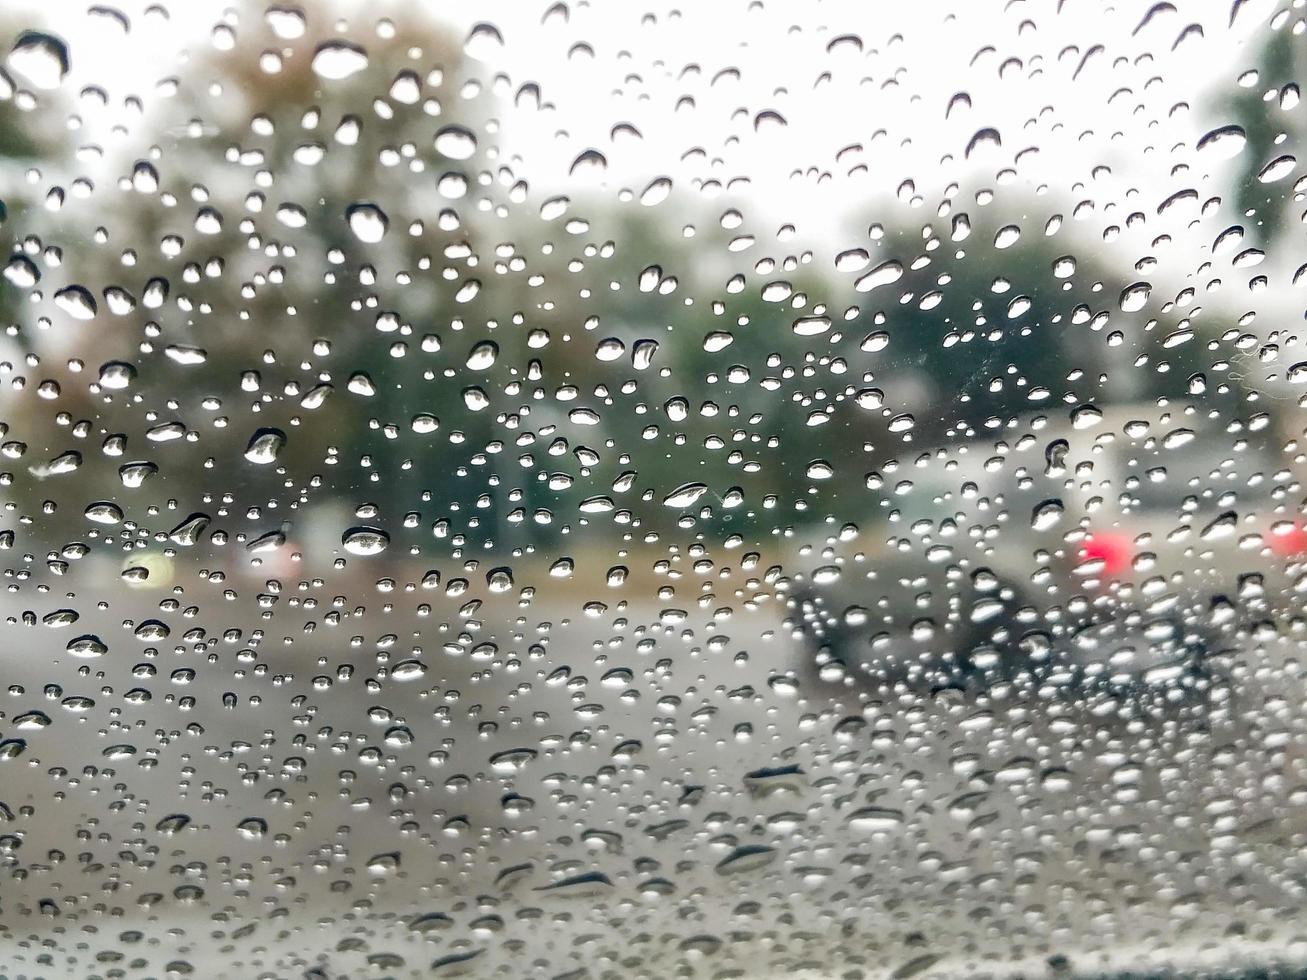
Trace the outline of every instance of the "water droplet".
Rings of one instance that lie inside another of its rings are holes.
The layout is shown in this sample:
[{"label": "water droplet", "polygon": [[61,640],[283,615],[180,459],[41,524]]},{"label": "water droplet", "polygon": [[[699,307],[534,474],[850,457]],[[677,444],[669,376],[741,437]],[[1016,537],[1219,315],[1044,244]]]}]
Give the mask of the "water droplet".
[{"label": "water droplet", "polygon": [[132,461],[119,466],[119,476],[124,488],[135,489],[141,487],[146,480],[158,473],[158,466],[151,461]]},{"label": "water droplet", "polygon": [[504,39],[500,31],[495,25],[483,21],[472,26],[464,43],[463,50],[468,57],[481,61],[488,61],[498,57],[504,46]]},{"label": "water droplet", "polygon": [[577,155],[569,169],[569,175],[589,179],[597,179],[606,171],[608,164],[606,157],[596,149],[588,149]]},{"label": "water droplet", "polygon": [[619,338],[603,338],[596,346],[595,357],[602,362],[608,362],[620,359],[625,352],[625,345]]},{"label": "water droplet", "polygon": [[43,624],[52,628],[60,628],[77,622],[80,617],[76,610],[72,609],[59,609],[46,614],[42,619]]},{"label": "water droplet", "polygon": [[994,241],[994,248],[1001,250],[1006,249],[1016,244],[1020,239],[1022,232],[1020,227],[1013,224],[1002,226],[995,234]]},{"label": "water droplet", "polygon": [[83,658],[94,658],[102,656],[108,652],[108,648],[99,637],[92,634],[88,634],[74,638],[66,644],[67,652],[76,657]]},{"label": "water droplet", "polygon": [[277,37],[284,40],[293,40],[302,36],[306,30],[306,19],[302,10],[289,6],[271,6],[265,12],[265,21]]},{"label": "water droplet", "polygon": [[765,845],[754,844],[738,846],[715,866],[715,870],[722,875],[744,874],[759,870],[776,860],[778,853],[775,848]]},{"label": "water droplet", "polygon": [[237,823],[236,828],[237,833],[246,840],[258,840],[266,836],[268,829],[267,821],[258,817],[246,817]]},{"label": "water droplet", "polygon": [[109,525],[120,523],[123,519],[123,511],[117,504],[107,501],[90,503],[85,509],[84,514],[87,519],[95,523]]},{"label": "water droplet", "polygon": [[492,770],[498,775],[512,775],[521,771],[538,756],[537,750],[531,748],[523,747],[499,751],[491,755],[489,761]]},{"label": "water droplet", "polygon": [[642,192],[639,199],[642,206],[652,207],[662,203],[669,197],[673,186],[671,179],[664,177],[659,177],[650,182]]},{"label": "water droplet", "polygon": [[860,348],[863,352],[870,353],[876,353],[887,348],[890,342],[890,336],[888,332],[884,331],[877,331],[867,335],[860,344]]},{"label": "water droplet", "polygon": [[282,430],[275,428],[260,428],[251,436],[244,453],[245,460],[260,465],[267,465],[276,462],[281,451],[286,443],[286,435]]},{"label": "water droplet", "polygon": [[1074,256],[1064,255],[1055,260],[1053,264],[1053,273],[1056,278],[1063,279],[1069,278],[1075,273],[1077,265]]},{"label": "water droplet", "polygon": [[91,293],[81,285],[71,285],[58,290],[54,295],[54,301],[57,306],[71,317],[80,320],[89,320],[94,318],[98,311],[97,303]]},{"label": "water droplet", "polygon": [[366,869],[369,874],[376,876],[388,876],[398,871],[401,865],[401,856],[399,852],[388,852],[375,855],[368,859],[366,863]]},{"label": "water droplet", "polygon": [[191,818],[188,814],[174,813],[160,818],[155,825],[155,830],[167,836],[175,835],[185,829],[191,822]]},{"label": "water droplet", "polygon": [[659,346],[657,341],[650,339],[643,339],[636,342],[632,348],[632,365],[637,370],[647,370],[652,363]]},{"label": "water droplet", "polygon": [[829,479],[834,476],[835,470],[830,461],[819,459],[809,463],[805,471],[805,475],[810,479],[819,480],[824,480]]},{"label": "water droplet", "polygon": [[1232,511],[1227,511],[1214,518],[1201,529],[1199,538],[1205,542],[1223,539],[1233,536],[1237,529],[1238,521],[1238,514]]},{"label": "water droplet", "polygon": [[386,532],[378,528],[369,526],[357,526],[349,529],[342,535],[342,544],[346,551],[352,554],[365,557],[374,556],[384,551],[389,546],[390,538]]},{"label": "water droplet", "polygon": [[357,239],[363,243],[372,244],[382,241],[387,231],[389,222],[385,213],[373,203],[357,203],[350,206],[346,212],[347,223]]},{"label": "water droplet", "polygon": [[671,508],[682,509],[692,506],[708,491],[707,485],[699,482],[692,482],[681,485],[666,495],[663,501],[664,505]]},{"label": "water droplet", "polygon": [[982,156],[1000,148],[1002,144],[1001,135],[997,129],[989,128],[982,128],[973,135],[968,143],[964,153],[964,159],[971,159],[973,155]]},{"label": "water droplet", "polygon": [[409,922],[408,929],[421,934],[425,934],[448,931],[453,928],[455,924],[453,918],[443,913],[432,912],[419,915]]},{"label": "water droplet", "polygon": [[1062,518],[1064,509],[1061,499],[1051,498],[1036,505],[1032,512],[1031,525],[1034,530],[1042,532],[1054,527]]},{"label": "water droplet", "polygon": [[869,411],[874,411],[882,407],[884,403],[884,393],[881,389],[875,388],[867,388],[861,390],[856,394],[855,399],[859,407]]},{"label": "water droplet", "polygon": [[792,331],[799,336],[814,336],[822,334],[828,331],[832,325],[829,317],[817,315],[811,315],[798,318],[792,322]]},{"label": "water droplet", "polygon": [[18,255],[10,259],[3,272],[4,278],[17,288],[28,289],[36,285],[41,280],[41,273],[35,264],[25,256]]},{"label": "water droplet", "polygon": [[38,89],[51,90],[59,87],[70,68],[68,44],[56,35],[30,30],[21,33],[15,42],[9,56],[9,65]]},{"label": "water droplet", "polygon": [[358,45],[342,41],[334,40],[318,45],[312,59],[311,66],[314,73],[324,80],[337,81],[346,79],[366,69],[370,63],[366,50]]},{"label": "water droplet", "polygon": [[1191,429],[1182,427],[1170,431],[1165,434],[1162,439],[1162,445],[1164,449],[1171,450],[1180,448],[1192,442],[1196,437],[1196,433]]},{"label": "water droplet", "polygon": [[835,258],[834,263],[837,271],[846,272],[856,272],[866,267],[869,261],[869,256],[866,250],[859,248],[839,252]]},{"label": "water droplet", "polygon": [[1081,430],[1099,425],[1103,419],[1103,412],[1096,405],[1086,404],[1076,407],[1071,414],[1071,420],[1074,429]]},{"label": "water droplet", "polygon": [[206,363],[208,356],[207,349],[189,346],[170,344],[164,350],[165,355],[173,362],[184,366],[195,366]]},{"label": "water droplet", "polygon": [[477,147],[477,140],[475,134],[465,127],[456,125],[448,125],[438,130],[434,137],[433,146],[438,153],[447,158],[460,161],[468,159],[475,154]]},{"label": "water droplet", "polygon": [[200,537],[212,521],[208,515],[201,513],[192,513],[169,532],[168,538],[182,547],[191,547],[198,543]]},{"label": "water droplet", "polygon": [[473,370],[486,370],[493,366],[499,354],[499,346],[495,341],[480,341],[472,347],[466,360],[466,366]]},{"label": "water droplet", "polygon": [[904,815],[901,810],[877,806],[866,806],[851,812],[845,821],[852,830],[862,833],[883,833],[897,831],[904,824]]},{"label": "water droplet", "polygon": [[158,642],[167,638],[170,634],[170,628],[162,621],[150,619],[143,622],[136,627],[134,634],[137,639],[149,643]]},{"label": "water droplet", "polygon": [[1259,172],[1257,176],[1258,181],[1262,183],[1272,183],[1283,179],[1291,174],[1296,167],[1296,158],[1291,155],[1282,155],[1267,163]]},{"label": "water droplet", "polygon": [[883,262],[873,268],[855,281],[855,290],[859,292],[869,292],[881,286],[892,284],[902,278],[904,271],[902,264],[896,260],[891,259]]}]

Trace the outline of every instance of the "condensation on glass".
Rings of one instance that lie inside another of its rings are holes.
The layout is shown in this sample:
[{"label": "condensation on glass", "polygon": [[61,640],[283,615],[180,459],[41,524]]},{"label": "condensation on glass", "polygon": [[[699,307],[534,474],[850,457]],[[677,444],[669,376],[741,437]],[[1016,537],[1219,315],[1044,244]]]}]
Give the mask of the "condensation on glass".
[{"label": "condensation on glass", "polygon": [[1307,329],[1304,322],[1303,2],[693,3],[15,3],[0,7],[0,576],[0,977],[351,977],[756,978],[1247,976],[1307,969],[1307,615]]}]

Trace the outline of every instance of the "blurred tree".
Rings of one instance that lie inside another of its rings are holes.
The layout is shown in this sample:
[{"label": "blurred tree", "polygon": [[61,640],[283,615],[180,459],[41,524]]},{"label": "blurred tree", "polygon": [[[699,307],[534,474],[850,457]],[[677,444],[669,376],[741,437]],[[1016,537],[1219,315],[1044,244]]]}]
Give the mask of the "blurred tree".
[{"label": "blurred tree", "polygon": [[[228,13],[224,26],[267,36],[265,44],[214,45],[185,61],[184,70],[161,85],[149,114],[99,158],[102,172],[87,199],[44,213],[27,209],[18,228],[45,248],[23,250],[42,278],[5,294],[25,292],[23,338],[54,404],[27,398],[9,408],[13,435],[32,444],[31,463],[72,450],[69,435],[126,436],[127,453],[160,468],[141,491],[124,490],[115,471],[126,460],[92,445],[83,454],[82,479],[61,496],[58,481],[34,484],[25,473],[15,491],[52,496],[74,508],[92,485],[149,527],[160,510],[212,509],[224,493],[302,506],[313,498],[408,502],[415,481],[450,495],[462,486],[435,455],[414,456],[414,442],[433,443],[421,420],[464,411],[459,389],[438,370],[441,331],[477,315],[476,176],[487,147],[478,145],[493,98],[457,88],[462,53],[445,30],[416,10],[398,22],[381,20],[366,50],[332,40],[332,9],[316,6],[308,14],[246,2]],[[310,486],[286,486],[277,466],[253,466],[243,457],[250,442],[268,428],[286,437],[276,463],[319,474]],[[56,192],[72,148],[61,144],[44,149],[43,180]],[[257,516],[251,539],[291,514]],[[85,241],[86,209],[94,208],[101,234]],[[43,94],[44,119],[56,114],[61,93]],[[69,309],[68,296],[92,321],[84,325]],[[404,454],[394,445],[394,427],[406,431]]]},{"label": "blurred tree", "polygon": [[1288,206],[1291,202],[1283,184],[1263,182],[1260,178],[1263,169],[1276,155],[1275,150],[1285,137],[1297,129],[1292,116],[1285,114],[1285,94],[1271,98],[1264,97],[1269,90],[1292,91],[1292,105],[1298,98],[1298,45],[1288,27],[1270,31],[1258,45],[1253,61],[1257,73],[1256,84],[1223,94],[1216,104],[1215,118],[1241,126],[1246,140],[1232,193],[1234,207],[1245,220],[1248,239],[1264,248],[1272,244],[1283,234],[1288,224]]},{"label": "blurred tree", "polygon": [[[695,234],[674,238],[660,212],[631,208],[614,211],[611,238],[621,244],[606,274],[625,288],[604,298],[607,317],[619,317],[630,336],[660,339],[659,364],[667,369],[641,380],[638,411],[613,413],[618,445],[643,445],[641,485],[649,487],[654,506],[641,511],[648,526],[661,529],[696,512],[715,533],[764,533],[780,524],[877,513],[881,497],[864,487],[864,475],[889,463],[988,438],[1022,416],[1065,417],[1080,404],[1111,405],[1170,398],[1226,398],[1232,411],[1243,392],[1237,383],[1216,378],[1207,383],[1209,322],[1187,297],[1165,298],[1064,231],[1054,234],[1056,203],[1015,202],[933,226],[910,226],[907,214],[873,225],[869,245],[834,256],[805,247],[785,231],[772,240],[755,221],[727,234],[701,204],[677,197],[674,211]],[[657,504],[688,482],[706,487],[693,507],[657,510]],[[764,255],[731,250],[744,232],[752,232]],[[993,219],[999,213],[1026,215],[1019,225]]]}]

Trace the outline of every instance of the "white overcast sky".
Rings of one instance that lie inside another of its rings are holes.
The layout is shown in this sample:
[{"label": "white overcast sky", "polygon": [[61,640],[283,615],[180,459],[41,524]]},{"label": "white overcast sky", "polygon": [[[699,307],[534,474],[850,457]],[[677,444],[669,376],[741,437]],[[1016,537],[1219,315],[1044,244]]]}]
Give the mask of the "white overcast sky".
[{"label": "white overcast sky", "polygon": [[[481,2],[428,4],[422,8],[463,38],[478,21],[496,24],[505,42],[475,50],[486,80],[505,74],[508,94],[524,81],[538,82],[550,112],[504,110],[501,141],[537,194],[580,192],[595,181],[567,175],[575,155],[593,146],[609,157],[598,193],[641,188],[655,176],[670,176],[683,193],[705,179],[750,181],[743,194],[758,212],[797,225],[801,234],[820,235],[838,226],[852,203],[893,194],[905,179],[914,180],[927,222],[947,185],[958,181],[967,196],[1009,167],[1027,195],[1045,186],[1062,201],[1096,203],[1084,227],[1095,234],[1135,209],[1150,215],[1148,235],[1173,234],[1177,250],[1200,252],[1212,243],[1207,230],[1185,233],[1197,211],[1156,217],[1156,205],[1174,191],[1193,186],[1202,198],[1226,192],[1240,162],[1205,158],[1194,149],[1199,136],[1221,122],[1215,96],[1235,90],[1280,2],[1256,0],[1243,4],[1232,26],[1229,0],[1169,3],[1138,30],[1153,2],[1104,3],[1099,0],[986,0],[982,2],[809,2],[569,3],[566,16],[545,16],[549,2]],[[178,72],[178,52],[211,45],[215,23],[236,23],[237,43],[272,48],[277,42],[259,15],[240,21],[229,4],[168,3],[169,20],[148,14],[150,3],[121,3],[133,27],[122,37],[83,3],[26,5],[70,41],[70,92],[92,82],[109,90],[114,106],[128,93],[150,94],[159,79]],[[367,48],[382,17],[404,18],[415,8],[398,0],[304,4],[311,36],[341,35]],[[969,140],[982,128],[997,130],[1002,140],[963,159]],[[618,121],[635,125],[644,139],[612,141],[611,130]],[[787,123],[757,127],[758,113],[777,112]],[[791,178],[794,173],[832,172],[829,182]],[[970,99],[945,117],[951,99],[961,91]],[[706,157],[683,159],[691,147],[702,147]],[[25,13],[21,2],[9,8],[11,18]],[[830,42],[853,35],[861,44]]]}]

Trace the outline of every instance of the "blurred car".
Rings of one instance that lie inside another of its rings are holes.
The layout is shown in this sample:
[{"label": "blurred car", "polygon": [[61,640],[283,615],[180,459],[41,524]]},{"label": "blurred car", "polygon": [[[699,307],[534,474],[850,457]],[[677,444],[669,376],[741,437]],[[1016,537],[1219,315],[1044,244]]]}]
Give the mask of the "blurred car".
[{"label": "blurred car", "polygon": [[971,684],[1025,674],[1055,688],[1192,686],[1201,682],[1215,655],[1260,630],[1276,630],[1294,613],[1289,598],[1307,589],[1303,560],[1307,539],[1297,515],[1301,492],[1295,448],[1268,413],[1238,421],[1147,404],[1132,404],[1105,410],[1083,406],[1061,421],[1044,414],[1020,419],[989,438],[918,454],[917,460],[869,475],[869,484],[885,494],[878,514],[822,533],[792,532],[783,563],[793,630],[807,639],[817,675],[833,682],[856,676],[942,685]]}]

